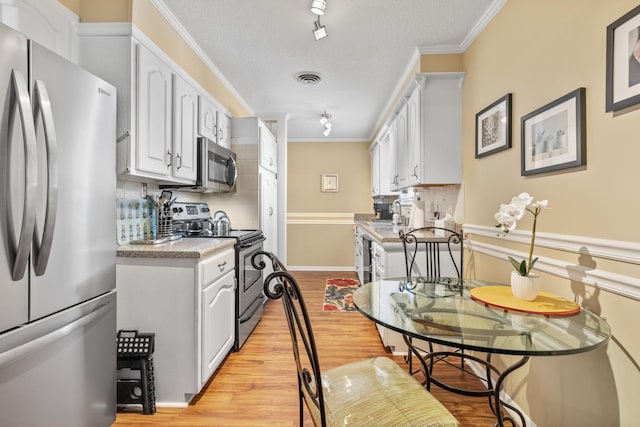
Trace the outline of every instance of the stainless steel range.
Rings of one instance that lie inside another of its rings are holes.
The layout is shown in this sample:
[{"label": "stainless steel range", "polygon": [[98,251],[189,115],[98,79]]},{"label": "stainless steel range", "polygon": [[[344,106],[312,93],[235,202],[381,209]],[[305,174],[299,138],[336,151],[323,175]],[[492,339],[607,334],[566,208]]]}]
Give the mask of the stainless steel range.
[{"label": "stainless steel range", "polygon": [[262,316],[264,304],[267,300],[263,293],[263,281],[262,272],[253,268],[251,262],[251,258],[254,253],[263,249],[263,242],[265,238],[261,230],[250,230],[219,227],[220,223],[226,215],[221,211],[216,212],[212,217],[207,203],[191,203],[175,202],[172,207],[173,212],[172,223],[173,233],[187,237],[232,238],[236,240],[235,248],[236,258],[236,334],[234,350],[238,351],[252,332]]}]

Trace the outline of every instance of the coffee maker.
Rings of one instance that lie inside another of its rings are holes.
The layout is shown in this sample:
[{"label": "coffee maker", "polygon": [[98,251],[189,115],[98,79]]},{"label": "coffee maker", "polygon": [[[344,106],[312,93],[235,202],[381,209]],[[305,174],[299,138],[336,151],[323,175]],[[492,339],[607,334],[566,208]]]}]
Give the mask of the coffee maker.
[{"label": "coffee maker", "polygon": [[389,202],[384,199],[374,199],[373,205],[375,216],[375,220],[391,220],[393,214],[391,211],[391,202]]}]

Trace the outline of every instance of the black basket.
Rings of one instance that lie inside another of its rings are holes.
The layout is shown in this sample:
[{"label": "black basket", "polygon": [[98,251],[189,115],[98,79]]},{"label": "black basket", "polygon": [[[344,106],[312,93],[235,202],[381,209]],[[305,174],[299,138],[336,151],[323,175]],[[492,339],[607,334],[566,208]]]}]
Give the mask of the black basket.
[{"label": "black basket", "polygon": [[150,357],[154,351],[154,333],[140,333],[136,330],[119,330],[117,337],[117,355],[119,359],[124,358],[131,358]]}]

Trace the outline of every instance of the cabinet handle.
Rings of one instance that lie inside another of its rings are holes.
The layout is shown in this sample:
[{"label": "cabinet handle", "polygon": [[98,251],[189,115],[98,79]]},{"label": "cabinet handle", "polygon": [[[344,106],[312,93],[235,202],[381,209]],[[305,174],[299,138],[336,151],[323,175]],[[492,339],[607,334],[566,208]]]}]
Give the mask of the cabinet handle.
[{"label": "cabinet handle", "polygon": [[417,173],[418,167],[418,165],[416,165],[413,170],[412,177],[418,178],[416,177],[418,177]]},{"label": "cabinet handle", "polygon": [[222,140],[224,136],[223,129],[219,129],[218,134],[218,143]]},{"label": "cabinet handle", "polygon": [[269,207],[269,216],[272,216],[273,214],[273,208],[271,207]]},{"label": "cabinet handle", "polygon": [[172,165],[172,158],[171,151],[169,150],[167,150],[167,155],[166,153],[167,159],[167,168],[171,167]]},{"label": "cabinet handle", "polygon": [[223,271],[225,267],[227,264],[227,262],[225,261],[219,264],[218,265],[219,270],[222,271]]},{"label": "cabinet handle", "polygon": [[177,161],[177,168],[175,169],[179,170],[182,166],[182,159],[180,154],[178,154],[176,155]]}]

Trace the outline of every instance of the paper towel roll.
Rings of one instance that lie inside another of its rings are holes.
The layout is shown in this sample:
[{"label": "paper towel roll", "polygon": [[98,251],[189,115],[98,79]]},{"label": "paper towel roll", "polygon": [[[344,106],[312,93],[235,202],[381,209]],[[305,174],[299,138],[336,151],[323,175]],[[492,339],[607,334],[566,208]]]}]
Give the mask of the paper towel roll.
[{"label": "paper towel roll", "polygon": [[413,227],[416,228],[424,227],[425,223],[424,203],[420,200],[414,202],[412,209],[413,217]]}]

